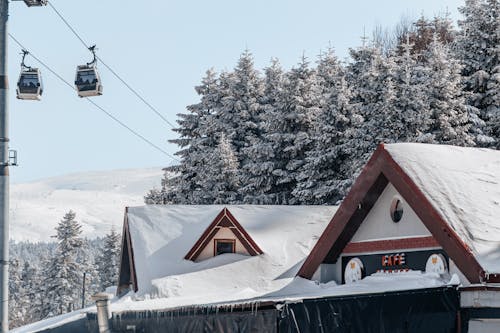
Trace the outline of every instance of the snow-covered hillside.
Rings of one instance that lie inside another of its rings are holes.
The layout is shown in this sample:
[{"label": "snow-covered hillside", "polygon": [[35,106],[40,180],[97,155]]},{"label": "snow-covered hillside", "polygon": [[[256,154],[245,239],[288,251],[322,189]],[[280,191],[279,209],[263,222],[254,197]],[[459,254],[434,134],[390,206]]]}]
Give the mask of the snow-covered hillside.
[{"label": "snow-covered hillside", "polygon": [[133,169],[80,173],[50,178],[32,182],[11,185],[10,218],[10,238],[15,240],[48,241],[55,232],[54,228],[66,212],[71,209],[76,212],[76,219],[83,224],[83,235],[90,238],[101,236],[110,231],[112,224],[116,227],[117,231],[121,232],[125,206],[135,206],[143,204],[143,196],[151,188],[158,187],[163,173],[160,167],[145,169]]}]

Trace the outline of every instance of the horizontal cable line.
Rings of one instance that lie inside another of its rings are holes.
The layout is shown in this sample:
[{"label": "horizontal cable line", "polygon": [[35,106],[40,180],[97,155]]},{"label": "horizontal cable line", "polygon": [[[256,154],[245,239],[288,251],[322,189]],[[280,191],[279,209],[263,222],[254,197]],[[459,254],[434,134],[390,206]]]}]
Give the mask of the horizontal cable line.
[{"label": "horizontal cable line", "polygon": [[[152,142],[136,131],[130,127],[113,115],[107,111],[93,100],[88,98],[85,98],[86,101],[93,105],[113,120],[129,131],[136,136],[154,148],[175,161],[180,162],[177,158],[167,152]],[[60,75],[51,68],[35,55],[30,52],[29,54],[38,62],[65,84],[74,91],[76,90],[74,86],[66,80]],[[9,37],[15,42],[23,49],[28,51],[26,47],[16,39],[13,35],[9,33]]]},{"label": "horizontal cable line", "polygon": [[[138,98],[151,110],[166,123],[173,128],[177,128],[174,124],[167,119],[141,95],[132,87],[114,70],[108,65],[98,56],[95,57],[120,81]],[[64,17],[54,6],[51,2],[48,2],[49,5],[59,17],[63,22],[71,31],[82,44],[83,44],[88,50],[89,46],[77,32],[72,26]]]}]

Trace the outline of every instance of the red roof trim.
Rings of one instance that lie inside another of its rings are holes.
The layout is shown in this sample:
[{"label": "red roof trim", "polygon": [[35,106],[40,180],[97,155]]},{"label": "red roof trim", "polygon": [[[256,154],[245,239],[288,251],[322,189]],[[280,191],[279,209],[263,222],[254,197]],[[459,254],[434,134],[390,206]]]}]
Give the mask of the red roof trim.
[{"label": "red roof trim", "polygon": [[224,208],[216,217],[186,255],[183,259],[195,261],[203,250],[214,237],[220,227],[226,227],[231,226],[230,229],[236,237],[237,237],[248,252],[252,256],[264,253],[263,252],[227,208]]},{"label": "red roof trim", "polygon": [[372,156],[322,235],[302,266],[298,273],[299,276],[310,279],[322,262],[335,262],[361,224],[371,208],[382,192],[380,188],[384,179],[392,184],[412,208],[437,241],[443,248],[461,271],[471,283],[477,283],[486,278],[484,271],[468,247],[435,209],[427,198],[414,182],[394,160],[381,144]]},{"label": "red roof trim", "polygon": [[343,253],[350,253],[348,254],[357,253],[373,252],[382,251],[388,251],[408,249],[416,249],[429,248],[440,247],[439,243],[431,236],[424,237],[416,237],[400,239],[379,240],[375,241],[349,242],[342,252]]}]

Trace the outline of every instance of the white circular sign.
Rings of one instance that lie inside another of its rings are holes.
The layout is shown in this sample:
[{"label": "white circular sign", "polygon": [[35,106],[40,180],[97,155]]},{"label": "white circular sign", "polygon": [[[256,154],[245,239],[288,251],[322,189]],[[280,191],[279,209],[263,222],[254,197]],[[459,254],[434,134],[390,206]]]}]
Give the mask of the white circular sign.
[{"label": "white circular sign", "polygon": [[443,274],[447,272],[447,266],[445,258],[440,254],[432,254],[428,259],[426,263],[426,267],[425,270],[427,273],[434,273]]},{"label": "white circular sign", "polygon": [[362,262],[359,258],[353,258],[351,259],[350,259],[345,268],[344,275],[344,279],[346,284],[350,284],[360,280],[363,278],[364,268],[364,266]]}]

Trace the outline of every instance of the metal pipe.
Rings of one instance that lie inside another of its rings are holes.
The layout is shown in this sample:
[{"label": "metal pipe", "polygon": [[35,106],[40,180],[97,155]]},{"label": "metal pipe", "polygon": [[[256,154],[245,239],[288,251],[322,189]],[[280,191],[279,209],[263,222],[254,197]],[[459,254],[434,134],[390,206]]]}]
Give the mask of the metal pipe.
[{"label": "metal pipe", "polygon": [[92,299],[96,302],[97,312],[97,318],[99,330],[99,333],[111,333],[109,326],[109,320],[111,317],[111,313],[109,307],[109,294],[103,293],[99,293],[92,296]]},{"label": "metal pipe", "polygon": [[8,32],[7,28],[8,18],[8,0],[0,0],[0,311],[1,321],[0,326],[1,332],[8,332],[8,301],[9,297],[8,292],[9,238],[9,166],[8,153],[9,149],[8,145],[9,141],[8,136],[8,93],[7,58],[7,44]]}]

